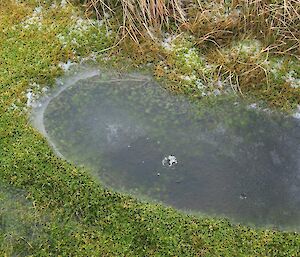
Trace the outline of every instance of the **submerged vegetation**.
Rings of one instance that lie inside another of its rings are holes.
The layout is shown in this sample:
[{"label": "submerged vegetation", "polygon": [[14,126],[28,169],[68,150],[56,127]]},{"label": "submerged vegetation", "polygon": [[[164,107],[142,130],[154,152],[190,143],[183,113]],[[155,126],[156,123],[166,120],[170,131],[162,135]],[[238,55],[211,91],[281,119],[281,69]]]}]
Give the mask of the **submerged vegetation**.
[{"label": "submerged vegetation", "polygon": [[[110,191],[94,180],[85,169],[77,167],[55,156],[47,141],[28,123],[28,110],[33,103],[35,95],[44,93],[49,86],[53,86],[56,78],[75,63],[92,59],[105,65],[149,67],[158,77],[165,79],[169,88],[200,98],[208,95],[232,92],[262,100],[282,110],[290,110],[299,104],[299,2],[290,0],[280,1],[226,1],[219,3],[208,1],[180,1],[174,0],[162,1],[109,1],[104,0],[68,1],[2,0],[0,4],[0,147],[0,181],[3,186],[0,192],[0,256],[7,256],[182,256],[299,256],[300,237],[297,233],[258,229],[232,224],[227,220],[188,215],[160,205],[141,202],[127,195]],[[92,8],[96,8],[97,20],[86,18],[77,4],[85,4],[88,15],[93,16]]]}]

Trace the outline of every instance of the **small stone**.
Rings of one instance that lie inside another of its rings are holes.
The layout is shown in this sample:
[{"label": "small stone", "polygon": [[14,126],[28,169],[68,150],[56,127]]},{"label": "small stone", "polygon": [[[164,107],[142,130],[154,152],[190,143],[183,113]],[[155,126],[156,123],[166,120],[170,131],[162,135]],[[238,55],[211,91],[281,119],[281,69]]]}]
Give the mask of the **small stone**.
[{"label": "small stone", "polygon": [[241,193],[240,195],[240,199],[244,200],[245,198],[246,200],[247,196],[245,193]]},{"label": "small stone", "polygon": [[178,162],[175,156],[173,155],[169,155],[168,157],[164,157],[164,159],[162,161],[162,165],[164,166],[169,165],[167,166],[171,167],[177,164]]}]

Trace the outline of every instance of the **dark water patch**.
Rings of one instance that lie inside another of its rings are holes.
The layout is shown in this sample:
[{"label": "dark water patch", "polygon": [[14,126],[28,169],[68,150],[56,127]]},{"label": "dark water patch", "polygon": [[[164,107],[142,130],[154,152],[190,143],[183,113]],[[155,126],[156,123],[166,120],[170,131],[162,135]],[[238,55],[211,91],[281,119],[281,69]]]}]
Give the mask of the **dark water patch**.
[{"label": "dark water patch", "polygon": [[149,79],[136,76],[108,76],[104,74],[78,81],[63,91],[47,103],[47,108],[43,111],[45,127],[48,137],[62,155],[75,163],[87,166],[106,184],[116,189],[146,196],[184,210],[199,211],[206,214],[228,217],[237,222],[262,226],[272,226],[284,229],[300,230],[300,126],[298,120],[275,113],[268,113],[251,108],[235,99],[221,99],[213,103],[206,103],[204,99],[195,104],[184,97],[171,95]]}]

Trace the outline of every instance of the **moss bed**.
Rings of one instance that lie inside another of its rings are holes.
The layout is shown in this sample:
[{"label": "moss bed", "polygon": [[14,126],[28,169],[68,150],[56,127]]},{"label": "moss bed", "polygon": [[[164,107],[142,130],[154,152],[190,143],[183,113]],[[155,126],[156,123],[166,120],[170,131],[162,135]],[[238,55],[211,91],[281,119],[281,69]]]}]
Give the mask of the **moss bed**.
[{"label": "moss bed", "polygon": [[[0,256],[7,256],[298,256],[300,252],[300,237],[298,233],[277,231],[272,229],[257,229],[231,223],[227,220],[185,214],[162,205],[142,202],[127,195],[110,191],[94,180],[87,171],[58,158],[53,152],[45,138],[31,126],[28,117],[30,107],[29,96],[41,94],[44,89],[53,85],[56,78],[63,74],[63,70],[69,62],[80,62],[86,58],[93,59],[105,66],[112,65],[114,61],[124,62],[126,54],[121,57],[117,55],[121,50],[114,48],[114,32],[109,31],[98,22],[85,21],[83,14],[74,6],[62,2],[38,3],[42,1],[24,1],[2,0],[0,4],[0,135],[0,186]],[[183,76],[201,62],[186,64],[186,58],[182,59],[179,55],[168,54],[168,66],[184,65]],[[154,68],[157,74],[163,74],[168,69],[160,68],[166,63],[159,63]],[[126,61],[129,68],[134,66],[139,60]],[[184,84],[183,88],[189,88],[188,84]],[[178,51],[186,51],[180,47]],[[194,53],[190,51],[191,59]]]}]

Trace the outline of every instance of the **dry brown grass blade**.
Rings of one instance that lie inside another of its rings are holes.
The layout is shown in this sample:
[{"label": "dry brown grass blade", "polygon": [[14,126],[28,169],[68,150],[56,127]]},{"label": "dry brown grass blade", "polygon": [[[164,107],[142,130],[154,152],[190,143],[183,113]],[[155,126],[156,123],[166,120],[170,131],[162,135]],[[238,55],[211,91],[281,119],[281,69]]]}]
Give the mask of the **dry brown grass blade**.
[{"label": "dry brown grass blade", "polygon": [[106,11],[111,13],[122,7],[122,23],[118,26],[122,27],[123,35],[130,35],[133,40],[137,42],[139,37],[144,36],[150,36],[154,41],[156,37],[155,34],[159,35],[164,27],[168,28],[170,20],[171,19],[180,24],[185,22],[185,13],[181,6],[182,2],[181,0],[114,0],[116,1],[108,0],[86,0],[86,5],[87,9],[94,9],[99,18],[103,18]]},{"label": "dry brown grass blade", "polygon": [[200,44],[206,41],[214,42],[215,45],[227,45],[234,39],[238,37],[250,36],[262,40],[265,45],[270,45],[274,52],[292,55],[300,55],[300,0],[246,0],[218,1],[212,2],[198,0],[198,5],[199,11],[193,12],[189,17],[189,22],[185,27],[198,38]]}]

